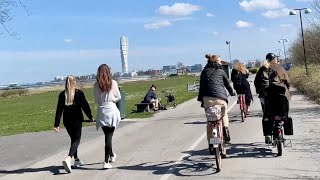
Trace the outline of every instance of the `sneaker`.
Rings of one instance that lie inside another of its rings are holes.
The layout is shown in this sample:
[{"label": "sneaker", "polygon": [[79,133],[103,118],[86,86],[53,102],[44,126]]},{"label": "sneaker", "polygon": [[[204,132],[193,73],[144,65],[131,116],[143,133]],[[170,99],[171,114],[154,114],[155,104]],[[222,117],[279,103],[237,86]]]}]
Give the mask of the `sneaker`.
[{"label": "sneaker", "polygon": [[267,144],[271,144],[272,142],[271,141],[271,137],[269,136],[265,136],[265,143]]},{"label": "sneaker", "polygon": [[113,166],[109,163],[104,162],[103,169],[111,169],[112,167]]},{"label": "sneaker", "polygon": [[230,133],[228,127],[223,127],[224,141],[227,143],[231,142],[230,141]]},{"label": "sneaker", "polygon": [[71,162],[69,161],[71,161],[68,157],[66,160],[62,161],[62,163],[66,172],[71,173]]},{"label": "sneaker", "polygon": [[114,163],[117,157],[117,156],[114,152],[112,157],[111,157],[109,162],[110,162]]},{"label": "sneaker", "polygon": [[214,155],[214,151],[213,144],[209,144],[209,151],[210,155]]},{"label": "sneaker", "polygon": [[83,162],[82,161],[78,159],[79,160],[75,160],[74,165],[76,167],[82,166],[83,164]]}]

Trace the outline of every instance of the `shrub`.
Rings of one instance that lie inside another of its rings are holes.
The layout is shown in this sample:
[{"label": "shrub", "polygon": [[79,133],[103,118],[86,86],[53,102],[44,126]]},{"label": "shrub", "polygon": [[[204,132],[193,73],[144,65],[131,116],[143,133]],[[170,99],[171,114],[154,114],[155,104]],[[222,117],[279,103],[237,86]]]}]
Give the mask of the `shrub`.
[{"label": "shrub", "polygon": [[1,93],[0,96],[1,97],[6,98],[14,96],[20,96],[25,95],[29,92],[28,91],[27,89],[17,89],[13,90],[7,90]]},{"label": "shrub", "polygon": [[259,68],[253,68],[249,69],[249,73],[250,72],[254,74],[256,74],[258,72]]},{"label": "shrub", "polygon": [[318,70],[320,67],[319,65],[311,65],[309,69],[309,76],[306,75],[303,67],[300,67],[296,66],[291,69],[289,73],[291,81],[294,87],[295,87],[301,92],[305,94],[311,98],[319,103],[320,101],[320,90],[319,92],[320,86],[320,73]]}]

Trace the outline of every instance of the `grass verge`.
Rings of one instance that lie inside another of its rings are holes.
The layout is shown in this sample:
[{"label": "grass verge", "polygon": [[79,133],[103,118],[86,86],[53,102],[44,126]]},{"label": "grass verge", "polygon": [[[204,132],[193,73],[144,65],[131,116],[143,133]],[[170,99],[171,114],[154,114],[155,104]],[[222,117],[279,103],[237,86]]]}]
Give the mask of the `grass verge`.
[{"label": "grass verge", "polygon": [[[8,98],[0,98],[0,136],[4,136],[24,133],[44,131],[52,129],[56,108],[57,101],[60,91],[54,91],[52,92],[45,92],[38,94],[27,96],[19,96]],[[131,111],[136,109],[135,104],[141,102],[143,98],[152,84],[156,84],[159,97],[165,100],[162,90],[169,91],[175,95],[176,101],[179,104],[195,97],[196,97],[197,93],[188,93],[186,85],[188,83],[192,83],[200,78],[199,77],[189,76],[181,76],[177,77],[171,77],[163,80],[151,81],[144,81],[128,82],[120,85],[125,92],[126,104],[126,118],[143,118],[152,116],[152,113],[131,113]],[[93,88],[86,88],[83,89],[87,99],[91,107],[94,117],[96,116],[97,107],[94,102],[93,97]],[[84,123],[85,126],[94,124],[92,123]],[[63,126],[61,121],[61,127]]]},{"label": "grass verge", "polygon": [[298,89],[298,90],[314,100],[318,103],[320,103],[320,90],[319,92],[320,86],[320,73],[319,69],[320,67],[319,65],[309,65],[308,68],[309,76],[306,75],[304,67],[300,67],[296,66],[291,69],[289,75],[290,73],[290,78],[294,87]]}]

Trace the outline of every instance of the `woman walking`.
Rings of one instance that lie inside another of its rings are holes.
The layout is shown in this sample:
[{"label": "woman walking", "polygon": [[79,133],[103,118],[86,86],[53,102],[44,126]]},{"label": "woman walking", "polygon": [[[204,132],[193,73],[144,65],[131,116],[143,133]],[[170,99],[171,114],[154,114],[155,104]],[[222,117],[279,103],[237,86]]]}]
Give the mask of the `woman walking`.
[{"label": "woman walking", "polygon": [[73,156],[75,160],[74,165],[77,167],[82,165],[82,163],[78,157],[78,151],[77,151],[80,141],[81,137],[82,125],[84,118],[82,113],[82,109],[89,119],[93,122],[93,118],[92,116],[90,107],[85,97],[84,93],[80,90],[76,88],[76,78],[73,76],[68,76],[66,80],[65,89],[59,95],[56,113],[54,127],[54,132],[59,132],[60,119],[63,113],[63,123],[71,139],[71,145],[68,156],[62,163],[65,170],[69,173],[71,173],[71,160]]},{"label": "woman walking", "polygon": [[96,122],[97,131],[101,127],[105,135],[105,160],[103,166],[104,169],[108,169],[112,168],[111,162],[115,162],[116,157],[117,157],[115,153],[113,153],[112,146],[112,140],[113,134],[115,130],[118,126],[121,120],[120,112],[116,105],[116,104],[121,98],[121,97],[117,82],[114,80],[112,78],[109,66],[105,64],[99,66],[97,73],[97,81],[94,85],[94,99],[98,106],[98,110]]}]

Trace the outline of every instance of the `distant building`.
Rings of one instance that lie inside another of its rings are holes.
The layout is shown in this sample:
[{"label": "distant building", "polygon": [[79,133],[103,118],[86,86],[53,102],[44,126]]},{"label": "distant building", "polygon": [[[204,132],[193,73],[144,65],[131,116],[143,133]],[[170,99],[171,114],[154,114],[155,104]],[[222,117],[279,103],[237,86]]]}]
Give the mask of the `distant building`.
[{"label": "distant building", "polygon": [[124,36],[121,36],[120,41],[120,51],[121,55],[122,69],[122,73],[125,74],[129,73],[128,68],[128,38]]},{"label": "distant building", "polygon": [[177,75],[185,75],[186,73],[186,69],[177,69],[176,72]]},{"label": "distant building", "polygon": [[201,72],[203,68],[202,64],[196,64],[192,66],[191,67],[191,72]]},{"label": "distant building", "polygon": [[177,67],[174,65],[166,65],[168,66],[163,66],[163,72],[169,74],[176,74],[177,70]]},{"label": "distant building", "polygon": [[57,76],[53,78],[55,79],[52,81],[57,82],[64,81],[65,79],[66,78],[61,76]]}]

